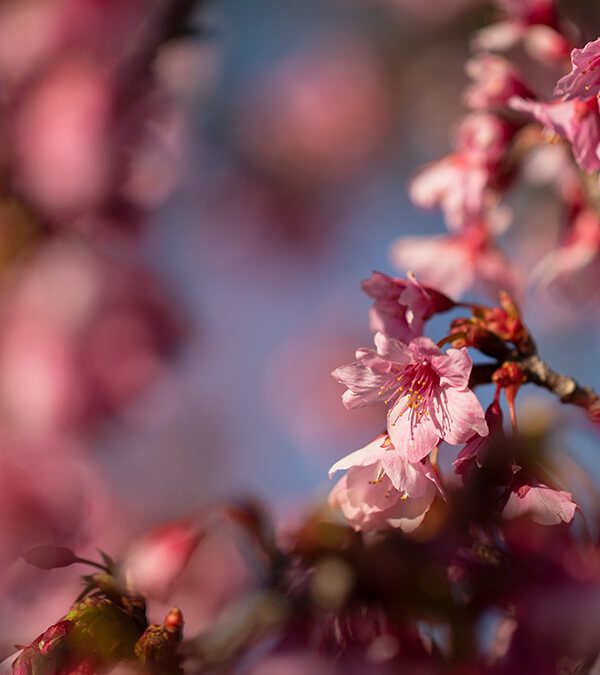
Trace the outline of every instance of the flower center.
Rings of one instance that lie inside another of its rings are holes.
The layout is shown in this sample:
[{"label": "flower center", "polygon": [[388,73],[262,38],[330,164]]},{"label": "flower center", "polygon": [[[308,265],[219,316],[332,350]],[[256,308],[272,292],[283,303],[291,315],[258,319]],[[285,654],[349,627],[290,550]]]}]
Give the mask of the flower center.
[{"label": "flower center", "polygon": [[397,412],[397,419],[407,412],[411,415],[411,421],[416,423],[423,415],[428,416],[430,408],[439,379],[430,362],[425,359],[420,362],[408,365],[401,370],[380,389],[379,395],[384,397],[384,402],[391,410],[395,408],[397,403],[402,402]]}]

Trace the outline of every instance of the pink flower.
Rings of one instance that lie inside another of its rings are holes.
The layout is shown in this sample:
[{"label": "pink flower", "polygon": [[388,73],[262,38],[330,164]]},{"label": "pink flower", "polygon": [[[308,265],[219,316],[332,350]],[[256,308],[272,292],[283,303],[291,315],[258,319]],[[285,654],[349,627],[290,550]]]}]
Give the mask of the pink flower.
[{"label": "pink flower", "polygon": [[405,455],[395,449],[387,435],[381,435],[362,449],[356,451],[334,464],[329,471],[331,477],[338,470],[348,470],[347,474],[336,484],[329,497],[330,504],[339,506],[355,530],[370,530],[388,526],[397,527],[406,532],[411,532],[421,524],[433,501],[438,488],[435,480],[427,465],[420,462],[410,463]]},{"label": "pink flower", "polygon": [[566,97],[567,100],[578,99],[587,100],[595,98],[600,92],[600,37],[594,41],[587,43],[583,49],[573,49],[571,53],[572,71],[558,81],[554,94],[558,96]]},{"label": "pink flower", "polygon": [[456,133],[456,145],[460,152],[473,163],[479,166],[483,166],[492,171],[498,168],[499,163],[503,160],[515,131],[515,127],[499,116],[491,113],[471,113],[464,118]]},{"label": "pink flower", "polygon": [[593,211],[583,210],[574,218],[567,236],[561,244],[542,259],[532,273],[532,277],[545,289],[561,291],[573,304],[581,304],[598,299],[600,291],[600,219]]},{"label": "pink flower", "polygon": [[410,183],[409,192],[412,202],[423,208],[439,207],[443,210],[448,228],[453,231],[461,231],[468,227],[480,225],[486,218],[486,213],[498,202],[497,189],[500,177],[499,170],[516,128],[498,116],[490,113],[474,113],[467,116],[456,133],[456,152],[438,161],[425,166]]},{"label": "pink flower", "polygon": [[503,516],[506,520],[521,517],[529,517],[532,521],[541,525],[552,525],[571,522],[578,507],[573,501],[570,493],[553,489],[532,479],[530,484],[524,483],[520,481],[513,486],[503,510]]},{"label": "pink flower", "polygon": [[520,282],[518,272],[505,257],[482,228],[472,228],[459,235],[430,237],[404,237],[399,239],[392,245],[391,256],[394,263],[398,268],[410,269],[428,286],[434,287],[451,297],[458,298],[467,290],[475,286],[495,297],[499,290],[507,290],[512,296],[519,295]]},{"label": "pink flower", "polygon": [[465,105],[476,110],[505,107],[511,97],[516,96],[530,97],[532,93],[522,80],[518,72],[507,59],[496,55],[482,53],[467,62],[466,67],[467,74],[474,82],[465,90],[464,97]]},{"label": "pink flower", "polygon": [[377,350],[359,349],[356,354],[358,361],[334,370],[333,376],[348,388],[342,397],[346,408],[352,408],[383,402],[388,408],[388,432],[394,446],[412,462],[418,462],[443,440],[451,444],[463,443],[475,432],[486,436],[488,429],[480,403],[468,386],[472,363],[466,349],[450,349],[445,353],[428,338],[419,337],[406,344],[377,332],[374,339]]},{"label": "pink flower", "polygon": [[55,66],[30,90],[17,110],[14,125],[15,163],[20,187],[41,207],[56,215],[69,217],[82,214],[99,205],[108,188],[112,147],[109,132],[112,97],[111,85],[102,69],[95,63],[73,58],[62,62]]},{"label": "pink flower", "polygon": [[600,138],[600,118],[599,103],[596,99],[585,102],[579,100],[569,101],[553,101],[546,103],[514,97],[510,102],[510,107],[515,110],[526,113],[536,119],[550,131],[569,141],[576,161],[582,169],[591,172],[600,171],[600,158],[599,154]]},{"label": "pink flower", "polygon": [[526,50],[534,56],[540,58],[545,57],[555,61],[567,55],[569,48],[568,42],[556,29],[556,10],[554,0],[497,0],[498,5],[505,15],[503,20],[486,27],[478,32],[473,43],[474,49],[496,51],[507,51],[523,41]]},{"label": "pink flower", "polygon": [[424,322],[436,313],[446,311],[455,305],[449,298],[438,292],[420,285],[412,274],[408,274],[406,280],[391,277],[380,272],[373,272],[370,278],[362,282],[362,287],[366,294],[376,300],[370,311],[370,328],[375,332],[380,332],[406,342],[423,334]]},{"label": "pink flower", "polygon": [[489,179],[489,171],[484,167],[473,163],[464,154],[456,153],[425,166],[413,179],[409,186],[409,195],[414,204],[422,208],[429,209],[438,207],[443,210],[449,229],[456,231],[481,222],[484,209],[485,193]]}]

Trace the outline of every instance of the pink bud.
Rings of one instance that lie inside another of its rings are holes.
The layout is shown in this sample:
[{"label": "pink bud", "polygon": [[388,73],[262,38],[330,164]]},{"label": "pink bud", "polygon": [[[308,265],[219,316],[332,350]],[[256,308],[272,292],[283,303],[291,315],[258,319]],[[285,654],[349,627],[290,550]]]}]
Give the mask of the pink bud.
[{"label": "pink bud", "polygon": [[51,545],[42,545],[30,549],[23,554],[23,559],[28,563],[41,569],[48,570],[56,568],[65,567],[77,562],[77,557],[71,549],[66,547]]},{"label": "pink bud", "polygon": [[168,594],[175,582],[186,566],[197,547],[202,537],[197,524],[190,521],[180,521],[159,528],[146,535],[133,545],[123,563],[123,568],[127,583],[137,591],[152,597],[161,598]]}]

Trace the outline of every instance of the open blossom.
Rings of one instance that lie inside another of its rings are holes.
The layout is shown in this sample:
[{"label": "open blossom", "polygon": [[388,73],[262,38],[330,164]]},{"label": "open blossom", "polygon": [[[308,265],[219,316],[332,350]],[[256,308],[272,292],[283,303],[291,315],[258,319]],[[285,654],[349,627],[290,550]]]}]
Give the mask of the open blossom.
[{"label": "open blossom", "polygon": [[370,327],[375,332],[380,332],[406,342],[423,334],[424,322],[436,313],[446,311],[454,306],[453,302],[448,298],[435,290],[423,287],[412,274],[408,274],[406,279],[394,278],[380,272],[374,271],[370,278],[362,282],[362,287],[366,294],[376,300],[370,311]]},{"label": "open blossom", "polygon": [[399,269],[411,269],[426,285],[434,287],[454,298],[459,298],[469,289],[473,287],[480,289],[495,297],[500,290],[507,290],[512,296],[519,295],[520,280],[519,274],[482,228],[472,228],[459,235],[427,237],[401,237],[392,245],[391,254],[392,260]]},{"label": "open blossom", "polygon": [[365,447],[354,452],[334,464],[330,470],[330,476],[340,470],[347,470],[347,474],[336,484],[329,497],[330,504],[341,508],[345,516],[356,530],[370,530],[388,526],[397,527],[406,532],[413,531],[421,524],[434,499],[438,489],[435,479],[428,465],[421,462],[410,463],[404,454],[395,449],[387,435],[380,435]]},{"label": "open blossom", "polygon": [[334,370],[333,376],[348,388],[342,397],[346,408],[352,408],[383,402],[388,408],[388,432],[395,448],[412,462],[418,462],[443,440],[451,444],[458,444],[466,441],[474,432],[485,435],[489,432],[480,403],[468,386],[472,363],[466,349],[450,349],[445,353],[428,338],[420,337],[406,344],[377,332],[375,336],[376,350],[358,349],[356,362]]},{"label": "open blossom", "polygon": [[513,485],[503,510],[503,516],[506,520],[521,517],[528,517],[536,523],[542,525],[552,525],[569,522],[573,519],[578,506],[572,499],[572,495],[568,492],[553,489],[533,479],[527,482],[518,481]]},{"label": "open blossom", "polygon": [[565,139],[570,143],[575,159],[581,168],[590,172],[600,171],[600,112],[598,100],[594,99],[586,102],[578,100],[567,101],[557,100],[546,103],[514,97],[510,102],[510,108],[528,114],[544,125],[546,129]]},{"label": "open blossom", "polygon": [[582,49],[574,49],[571,53],[572,68],[571,72],[560,79],[555,89],[555,96],[565,96],[567,100],[576,99],[588,100],[595,98],[600,92],[600,37],[594,41],[590,42]]}]

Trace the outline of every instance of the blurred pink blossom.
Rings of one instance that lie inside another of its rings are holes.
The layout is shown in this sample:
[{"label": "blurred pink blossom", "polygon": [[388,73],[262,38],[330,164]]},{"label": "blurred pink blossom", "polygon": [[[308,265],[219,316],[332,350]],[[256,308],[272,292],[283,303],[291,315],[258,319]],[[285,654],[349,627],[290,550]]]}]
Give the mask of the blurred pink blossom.
[{"label": "blurred pink blossom", "polygon": [[351,38],[333,38],[324,45],[314,45],[309,52],[293,55],[253,84],[239,111],[238,136],[242,148],[253,160],[273,172],[302,180],[337,180],[346,178],[362,167],[378,148],[391,121],[391,100],[384,74],[375,54],[363,43]]},{"label": "blurred pink blossom", "polygon": [[112,98],[110,81],[99,65],[82,57],[71,57],[56,64],[28,89],[16,112],[14,134],[16,179],[20,188],[40,206],[56,216],[75,216],[92,209],[99,204],[107,190],[111,165],[111,143],[109,133]]},{"label": "blurred pink blossom", "polygon": [[520,281],[518,272],[480,227],[455,236],[415,237],[402,237],[392,245],[391,254],[392,260],[399,269],[407,269],[413,271],[424,284],[436,288],[454,298],[460,298],[468,290],[474,287],[496,297],[499,290],[506,290],[512,295],[519,295]]},{"label": "blurred pink blossom", "polygon": [[531,97],[531,92],[523,81],[519,72],[508,60],[500,56],[486,53],[481,53],[467,61],[466,72],[473,82],[464,92],[464,102],[470,108],[477,110],[500,108],[505,107],[512,96]]},{"label": "blurred pink blossom", "polygon": [[198,524],[192,521],[178,521],[155,529],[146,534],[131,545],[122,562],[122,568],[126,582],[138,591],[152,598],[163,598],[168,595],[200,543],[201,535]]},{"label": "blurred pink blossom", "polygon": [[562,242],[542,259],[532,272],[532,280],[540,284],[542,288],[560,292],[569,299],[570,304],[581,305],[597,299],[600,288],[600,218],[592,211],[586,209],[577,214],[570,226]]}]

